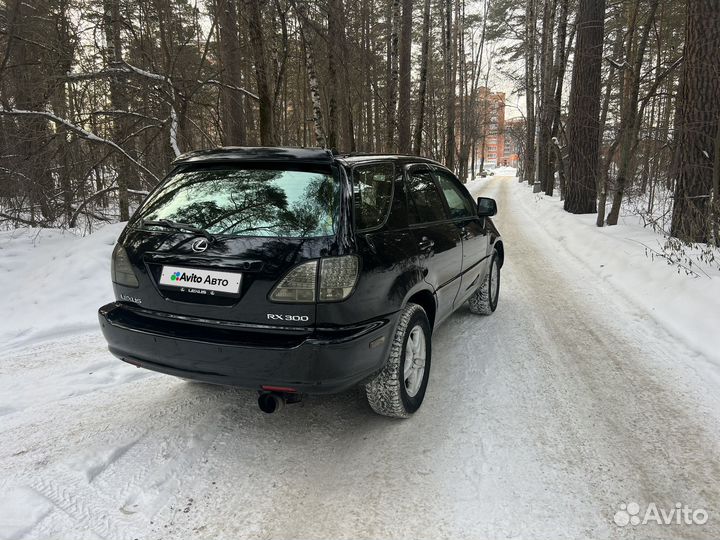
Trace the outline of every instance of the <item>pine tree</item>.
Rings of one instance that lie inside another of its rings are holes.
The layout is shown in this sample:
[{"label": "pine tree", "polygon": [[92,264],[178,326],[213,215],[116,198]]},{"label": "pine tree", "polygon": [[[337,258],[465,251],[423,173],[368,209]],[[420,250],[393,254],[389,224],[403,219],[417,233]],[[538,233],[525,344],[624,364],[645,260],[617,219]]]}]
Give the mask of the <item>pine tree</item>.
[{"label": "pine tree", "polygon": [[572,213],[596,213],[596,185],[599,169],[600,126],[599,122],[601,83],[601,64],[603,48],[605,5],[605,0],[580,0],[577,22],[577,38],[570,96],[568,127],[569,154],[568,161],[568,183],[564,203],[565,210]]}]

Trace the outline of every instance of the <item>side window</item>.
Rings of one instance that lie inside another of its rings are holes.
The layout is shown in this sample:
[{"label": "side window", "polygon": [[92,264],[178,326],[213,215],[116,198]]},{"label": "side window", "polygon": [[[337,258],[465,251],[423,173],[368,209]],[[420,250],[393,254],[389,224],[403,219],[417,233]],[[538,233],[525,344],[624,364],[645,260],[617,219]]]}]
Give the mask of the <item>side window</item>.
[{"label": "side window", "polygon": [[408,225],[408,218],[406,192],[404,181],[402,168],[396,166],[395,173],[393,199],[389,216],[386,225],[389,230],[405,229]]},{"label": "side window", "polygon": [[450,212],[451,218],[465,218],[474,216],[477,212],[472,201],[468,199],[467,195],[457,186],[455,179],[446,172],[438,169],[435,173],[440,187],[448,204]]},{"label": "side window", "polygon": [[421,223],[437,221],[446,219],[445,211],[440,193],[438,191],[431,173],[429,170],[418,170],[416,171],[411,171],[408,176],[407,191],[409,223]]},{"label": "side window", "polygon": [[382,225],[389,211],[392,199],[394,175],[394,167],[392,163],[378,163],[355,167],[352,174],[353,180],[353,192],[356,229],[361,230],[373,228]]}]

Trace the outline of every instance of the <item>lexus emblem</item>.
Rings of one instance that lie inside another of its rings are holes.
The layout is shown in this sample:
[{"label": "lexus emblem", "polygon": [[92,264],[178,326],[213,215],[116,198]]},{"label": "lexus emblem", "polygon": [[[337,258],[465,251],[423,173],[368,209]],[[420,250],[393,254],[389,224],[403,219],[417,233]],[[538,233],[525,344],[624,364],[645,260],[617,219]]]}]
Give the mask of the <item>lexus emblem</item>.
[{"label": "lexus emblem", "polygon": [[209,243],[207,239],[205,238],[201,238],[196,240],[192,243],[191,247],[194,252],[199,252],[197,253],[204,252],[208,247]]}]

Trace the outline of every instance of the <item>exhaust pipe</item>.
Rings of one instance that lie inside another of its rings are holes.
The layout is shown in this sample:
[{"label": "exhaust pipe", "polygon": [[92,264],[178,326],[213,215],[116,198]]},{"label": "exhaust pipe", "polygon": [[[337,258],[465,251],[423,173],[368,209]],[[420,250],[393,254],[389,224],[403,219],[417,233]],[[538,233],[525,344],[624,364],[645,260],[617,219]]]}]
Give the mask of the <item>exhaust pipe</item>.
[{"label": "exhaust pipe", "polygon": [[288,391],[280,391],[279,387],[271,387],[274,388],[279,388],[276,390],[271,390],[270,387],[262,387],[266,391],[261,391],[258,398],[258,406],[265,414],[270,414],[280,411],[286,404],[301,403],[303,395],[298,393],[293,389],[287,388]]},{"label": "exhaust pipe", "polygon": [[282,409],[286,402],[286,398],[282,395],[274,392],[262,392],[258,398],[258,405],[262,412],[269,414],[275,413]]}]

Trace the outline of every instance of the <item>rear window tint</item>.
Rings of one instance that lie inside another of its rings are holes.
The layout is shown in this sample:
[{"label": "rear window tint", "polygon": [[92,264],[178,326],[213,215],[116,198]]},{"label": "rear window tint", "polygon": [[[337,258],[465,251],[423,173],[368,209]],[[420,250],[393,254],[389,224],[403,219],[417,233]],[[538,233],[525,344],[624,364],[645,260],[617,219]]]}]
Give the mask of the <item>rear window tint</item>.
[{"label": "rear window tint", "polygon": [[354,167],[353,172],[353,192],[356,226],[358,230],[370,229],[382,225],[385,221],[391,205],[393,191],[394,173],[394,167],[392,163],[378,163]]},{"label": "rear window tint", "polygon": [[268,236],[301,237],[328,236],[334,234],[339,195],[336,182],[329,169],[325,172],[260,168],[208,168],[180,172],[167,179],[144,203],[133,218],[133,225],[141,225],[141,220],[170,220],[205,229],[213,234],[235,236]]}]

